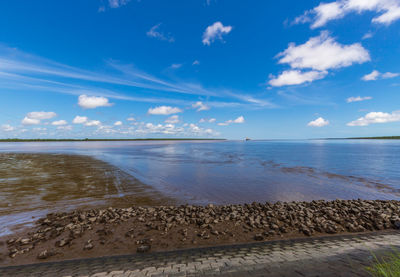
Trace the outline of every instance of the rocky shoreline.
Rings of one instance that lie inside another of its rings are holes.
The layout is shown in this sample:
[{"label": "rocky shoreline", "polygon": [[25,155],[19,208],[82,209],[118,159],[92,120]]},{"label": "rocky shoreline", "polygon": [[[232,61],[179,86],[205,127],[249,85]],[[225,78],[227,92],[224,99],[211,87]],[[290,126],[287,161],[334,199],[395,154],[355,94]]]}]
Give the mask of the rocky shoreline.
[{"label": "rocky shoreline", "polygon": [[189,205],[175,206],[140,207],[97,209],[50,214],[38,220],[35,227],[16,237],[8,237],[0,245],[1,253],[0,264],[7,265],[66,259],[167,250],[193,247],[240,243],[287,238],[373,231],[389,229],[400,229],[400,201],[366,200],[345,200],[298,202],[256,203],[240,205],[204,206],[195,206]]}]

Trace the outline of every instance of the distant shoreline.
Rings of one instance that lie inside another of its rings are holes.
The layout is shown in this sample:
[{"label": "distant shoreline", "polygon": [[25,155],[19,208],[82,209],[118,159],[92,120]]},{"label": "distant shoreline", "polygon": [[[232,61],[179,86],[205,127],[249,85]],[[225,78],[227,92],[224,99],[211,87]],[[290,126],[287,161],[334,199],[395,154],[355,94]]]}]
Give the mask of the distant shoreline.
[{"label": "distant shoreline", "polygon": [[209,140],[216,141],[220,141],[225,140],[227,139],[203,138],[145,138],[141,139],[0,139],[0,142],[75,142],[96,141],[196,141],[200,140],[203,141]]},{"label": "distant shoreline", "polygon": [[365,140],[369,139],[373,140],[374,139],[379,140],[377,139],[386,140],[396,140],[400,139],[400,136],[380,136],[376,137],[358,137],[340,138],[328,138],[325,140],[348,140],[352,139],[357,140]]}]

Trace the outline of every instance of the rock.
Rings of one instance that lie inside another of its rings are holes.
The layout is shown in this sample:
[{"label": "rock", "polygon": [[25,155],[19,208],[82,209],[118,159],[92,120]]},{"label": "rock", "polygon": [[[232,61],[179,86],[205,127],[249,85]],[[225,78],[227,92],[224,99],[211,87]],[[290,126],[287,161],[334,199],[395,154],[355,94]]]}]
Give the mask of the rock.
[{"label": "rock", "polygon": [[150,251],[151,247],[150,245],[141,245],[137,248],[137,252],[140,253],[145,253]]},{"label": "rock", "polygon": [[45,251],[40,252],[37,257],[39,259],[46,259],[50,257],[55,255],[57,253],[53,251],[43,250]]},{"label": "rock", "polygon": [[264,239],[264,238],[262,234],[257,234],[254,236],[254,240],[259,241],[265,240]]},{"label": "rock", "polygon": [[94,245],[92,244],[92,240],[88,240],[86,244],[84,246],[83,250],[90,250],[94,248]]},{"label": "rock", "polygon": [[70,242],[70,240],[68,239],[62,239],[60,240],[55,243],[56,248],[57,247],[64,247],[64,246],[69,244]]},{"label": "rock", "polygon": [[396,229],[400,229],[400,221],[396,221],[395,220],[394,225]]}]

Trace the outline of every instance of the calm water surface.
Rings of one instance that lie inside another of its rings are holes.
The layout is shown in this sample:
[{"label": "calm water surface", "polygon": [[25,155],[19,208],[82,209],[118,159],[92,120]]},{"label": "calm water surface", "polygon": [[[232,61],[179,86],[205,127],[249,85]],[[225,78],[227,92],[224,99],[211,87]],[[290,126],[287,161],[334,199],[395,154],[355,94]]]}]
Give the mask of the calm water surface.
[{"label": "calm water surface", "polygon": [[400,199],[400,141],[388,140],[310,140],[306,141],[214,141],[190,142],[186,141],[86,142],[54,142],[0,143],[0,152],[26,152],[63,153],[88,155],[107,162],[119,168],[168,196],[174,197],[182,203],[204,204],[210,202],[219,204],[251,202],[306,200],[321,199],[329,200],[338,198],[345,199],[359,198],[372,199]]}]

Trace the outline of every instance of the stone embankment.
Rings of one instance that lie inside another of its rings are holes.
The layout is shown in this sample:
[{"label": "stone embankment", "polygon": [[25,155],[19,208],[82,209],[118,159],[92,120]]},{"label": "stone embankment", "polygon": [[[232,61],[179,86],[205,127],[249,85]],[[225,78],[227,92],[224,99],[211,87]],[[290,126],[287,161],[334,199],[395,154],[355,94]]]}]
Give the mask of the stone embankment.
[{"label": "stone embankment", "polygon": [[[204,206],[164,206],[97,209],[49,214],[44,218],[38,220],[35,227],[23,236],[9,239],[6,243],[10,260],[27,255],[34,255],[35,259],[46,259],[70,251],[88,253],[94,249],[113,245],[117,242],[124,245],[130,245],[130,251],[143,252],[195,247],[203,245],[214,245],[268,240],[288,237],[317,236],[331,234],[361,232],[400,228],[400,201],[337,200],[331,201],[296,202],[258,203],[240,205]],[[106,253],[100,251],[101,254],[114,254]]]}]

